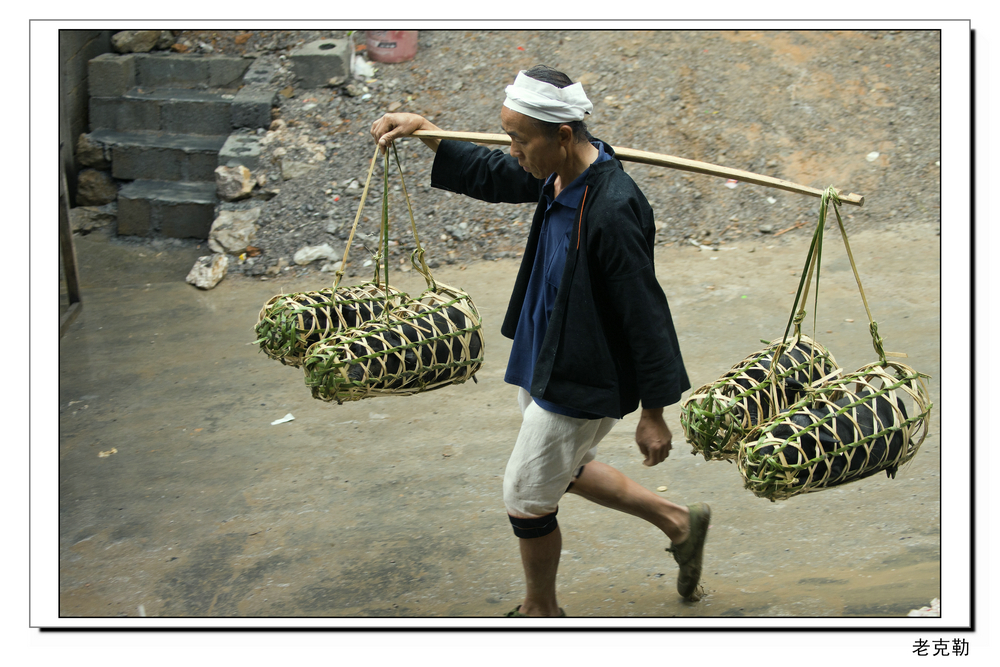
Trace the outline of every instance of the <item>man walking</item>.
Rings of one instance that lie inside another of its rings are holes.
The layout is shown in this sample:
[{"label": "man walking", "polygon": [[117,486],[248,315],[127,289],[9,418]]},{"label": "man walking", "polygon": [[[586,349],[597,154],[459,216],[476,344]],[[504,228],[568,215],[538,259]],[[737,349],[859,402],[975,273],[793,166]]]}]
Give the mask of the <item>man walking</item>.
[{"label": "man walking", "polygon": [[[501,333],[514,340],[505,380],[520,387],[519,400],[523,421],[504,475],[504,502],[519,545],[527,589],[524,600],[509,616],[565,616],[557,601],[556,578],[562,541],[557,519],[558,501],[566,491],[653,523],[671,540],[671,550],[680,567],[676,588],[682,597],[696,600],[711,509],[704,502],[685,507],[662,498],[595,458],[597,445],[620,418],[642,406],[635,439],[648,467],[661,463],[671,451],[672,435],[663,418],[663,407],[680,402],[682,392],[690,388],[665,294],[655,278],[653,262],[654,226],[652,209],[636,184],[626,175],[611,146],[590,136],[583,119],[593,108],[581,85],[552,68],[540,66],[519,73],[507,92],[500,116],[502,129],[511,137],[510,155],[468,143],[420,137],[435,153],[431,185],[489,202],[538,202]],[[371,133],[381,146],[419,130],[439,129],[420,115],[387,114],[373,123]]]}]

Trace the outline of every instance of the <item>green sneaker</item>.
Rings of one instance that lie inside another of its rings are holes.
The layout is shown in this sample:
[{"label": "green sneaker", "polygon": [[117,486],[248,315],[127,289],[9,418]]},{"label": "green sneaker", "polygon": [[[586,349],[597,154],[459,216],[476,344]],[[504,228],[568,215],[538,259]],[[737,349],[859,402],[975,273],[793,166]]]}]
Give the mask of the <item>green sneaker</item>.
[{"label": "green sneaker", "polygon": [[673,544],[665,550],[671,552],[680,567],[677,583],[677,591],[683,598],[690,599],[697,589],[702,569],[704,546],[709,526],[711,515],[710,507],[704,503],[697,503],[688,507],[690,524],[688,537],[679,545]]}]

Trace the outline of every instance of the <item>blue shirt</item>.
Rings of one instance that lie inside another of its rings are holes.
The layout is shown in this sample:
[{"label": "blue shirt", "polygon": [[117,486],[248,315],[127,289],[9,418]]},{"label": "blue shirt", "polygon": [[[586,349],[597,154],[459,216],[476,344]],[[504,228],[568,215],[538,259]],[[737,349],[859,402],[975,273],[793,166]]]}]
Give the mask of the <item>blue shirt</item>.
[{"label": "blue shirt", "polygon": [[[515,334],[505,377],[506,382],[519,386],[530,392],[534,366],[543,342],[565,265],[571,231],[574,227],[584,191],[589,167],[570,184],[562,189],[557,197],[553,197],[555,174],[550,175],[542,189],[546,206],[533,266]],[[555,413],[578,418],[599,419],[601,415],[586,413],[533,397],[534,401],[542,408]],[[611,159],[600,143],[594,144],[599,152],[594,164]]]}]

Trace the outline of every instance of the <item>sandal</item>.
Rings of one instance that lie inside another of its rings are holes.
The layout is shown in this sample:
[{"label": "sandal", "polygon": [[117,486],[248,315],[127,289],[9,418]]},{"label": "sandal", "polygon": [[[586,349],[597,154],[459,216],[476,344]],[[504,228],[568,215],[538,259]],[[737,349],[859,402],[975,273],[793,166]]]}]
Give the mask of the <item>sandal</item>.
[{"label": "sandal", "polygon": [[689,535],[681,544],[673,544],[665,550],[671,552],[680,569],[677,581],[677,592],[686,599],[699,599],[696,597],[692,598],[698,586],[702,569],[703,552],[711,515],[710,507],[704,503],[697,503],[688,507],[689,511]]}]

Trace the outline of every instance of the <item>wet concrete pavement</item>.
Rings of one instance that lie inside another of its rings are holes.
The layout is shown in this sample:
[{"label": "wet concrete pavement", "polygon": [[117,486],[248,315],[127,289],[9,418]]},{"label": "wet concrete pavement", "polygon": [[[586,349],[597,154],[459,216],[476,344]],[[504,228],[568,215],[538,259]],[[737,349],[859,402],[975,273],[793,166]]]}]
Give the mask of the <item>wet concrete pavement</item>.
[{"label": "wet concrete pavement", "polygon": [[[312,399],[299,371],[267,358],[251,343],[259,307],[274,294],[326,286],[327,277],[282,277],[268,282],[229,276],[211,291],[200,291],[183,281],[199,250],[151,251],[109,242],[98,234],[78,238],[84,308],[59,344],[59,614],[68,619],[133,617],[326,619],[467,618],[489,625],[521,601],[523,582],[517,547],[502,506],[502,473],[520,421],[514,389],[502,381],[509,345],[498,330],[517,266],[515,259],[440,268],[433,276],[470,292],[485,320],[486,360],[478,381],[416,396],[371,399],[339,406]],[[564,549],[559,574],[560,602],[571,617],[622,618],[669,627],[669,618],[901,617],[941,596],[940,323],[940,240],[931,225],[912,225],[850,237],[870,307],[890,351],[906,352],[910,366],[928,375],[934,408],[929,435],[913,461],[892,480],[881,474],[853,484],[773,503],[745,491],[736,465],[691,455],[680,428],[678,405],[666,409],[675,449],[664,464],[645,469],[633,440],[635,414],[622,421],[601,446],[601,459],[676,502],[708,501],[715,511],[707,545],[702,602],[686,603],[673,590],[677,571],[656,528],[569,495],[559,507]],[[808,239],[784,237],[717,252],[674,246],[657,249],[657,271],[671,304],[689,374],[696,388],[784,332]],[[848,371],[875,360],[864,308],[839,236],[829,232],[823,267],[817,336]],[[391,284],[412,293],[424,287],[413,273],[391,275]],[[295,420],[271,426],[289,412]]]}]

